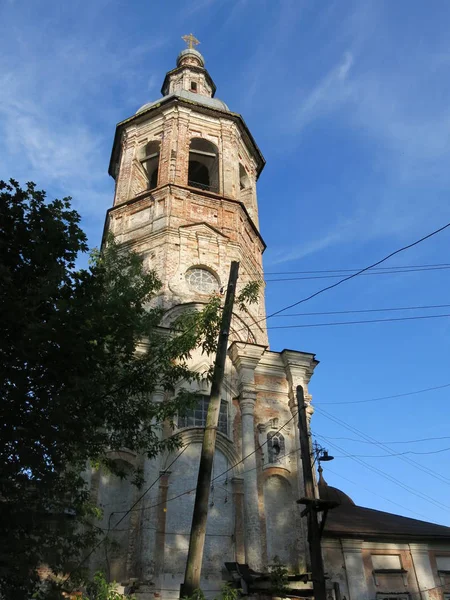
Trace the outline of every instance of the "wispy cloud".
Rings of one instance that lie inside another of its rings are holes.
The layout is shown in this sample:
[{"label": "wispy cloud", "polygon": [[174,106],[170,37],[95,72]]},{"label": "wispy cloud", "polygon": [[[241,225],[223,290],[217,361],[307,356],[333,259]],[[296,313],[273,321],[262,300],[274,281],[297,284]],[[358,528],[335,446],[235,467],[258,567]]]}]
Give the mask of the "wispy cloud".
[{"label": "wispy cloud", "polygon": [[333,225],[330,229],[323,231],[316,231],[313,238],[301,243],[288,246],[278,245],[277,249],[271,253],[266,262],[270,265],[277,265],[293,261],[298,261],[308,256],[327,249],[329,247],[342,242],[351,243],[354,241],[356,233],[361,222],[360,218],[357,217],[349,219],[344,219]]},{"label": "wispy cloud", "polygon": [[339,108],[344,104],[351,100],[352,92],[351,84],[349,86],[349,75],[353,62],[353,57],[350,52],[346,52],[340,61],[327,73],[323,77],[316,86],[314,86],[304,99],[300,103],[299,107],[294,109],[293,119],[289,121],[289,128],[298,134],[305,127],[309,124]]},{"label": "wispy cloud", "polygon": [[[106,210],[112,201],[113,186],[107,174],[108,159],[114,124],[155,95],[158,82],[151,65],[157,51],[167,43],[165,36],[155,35],[149,40],[137,41],[130,49],[124,40],[113,41],[114,31],[107,29],[93,36],[90,29],[96,29],[94,10],[81,28],[81,21],[73,31],[59,35],[56,26],[49,42],[44,44],[41,35],[51,23],[43,18],[40,29],[35,31],[25,24],[22,32],[11,27],[9,45],[6,40],[0,60],[0,138],[4,150],[0,170],[0,178],[14,177],[22,181],[33,180],[52,195],[73,195],[75,205],[84,217],[102,220]],[[112,84],[120,75],[120,87],[112,94]]]},{"label": "wispy cloud", "polygon": [[[324,66],[312,85],[307,86],[300,72],[297,77],[299,81],[293,93],[295,100],[290,101],[287,92],[283,101],[291,107],[290,115],[281,112],[275,125],[281,129],[291,148],[293,144],[304,149],[311,141],[310,133],[332,131],[343,145],[360,149],[364,157],[363,167],[367,172],[359,189],[352,184],[352,202],[340,202],[335,222],[324,228],[319,226],[310,232],[310,238],[295,247],[274,255],[271,262],[275,264],[299,259],[337,245],[362,242],[381,237],[394,237],[402,239],[422,231],[449,216],[448,204],[442,202],[442,193],[450,184],[450,174],[447,163],[450,152],[450,111],[444,90],[450,91],[447,81],[450,64],[450,44],[445,36],[431,48],[402,46],[396,35],[383,36],[385,14],[370,10],[370,20],[363,9],[359,8],[346,19],[346,33],[337,36],[338,40],[328,45],[326,56],[320,56]],[[352,157],[355,164],[342,164],[342,174],[351,180],[351,170],[360,166],[358,154]]]}]

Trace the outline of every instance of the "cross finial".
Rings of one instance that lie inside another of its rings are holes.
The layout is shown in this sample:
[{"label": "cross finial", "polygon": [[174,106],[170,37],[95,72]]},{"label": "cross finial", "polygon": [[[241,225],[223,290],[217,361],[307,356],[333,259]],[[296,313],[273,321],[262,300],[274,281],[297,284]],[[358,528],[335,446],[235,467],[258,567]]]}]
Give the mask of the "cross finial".
[{"label": "cross finial", "polygon": [[193,49],[196,45],[200,44],[199,39],[198,41],[192,33],[191,33],[188,35],[182,36],[182,39],[186,42],[187,46],[189,49]]}]

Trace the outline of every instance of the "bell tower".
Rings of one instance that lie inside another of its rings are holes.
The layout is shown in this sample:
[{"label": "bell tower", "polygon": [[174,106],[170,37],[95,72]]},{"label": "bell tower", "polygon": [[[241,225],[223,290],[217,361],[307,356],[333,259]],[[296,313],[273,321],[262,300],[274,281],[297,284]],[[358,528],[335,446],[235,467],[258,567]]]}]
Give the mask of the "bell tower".
[{"label": "bell tower", "polygon": [[180,52],[174,69],[166,74],[161,90],[162,98],[144,105],[132,116],[117,125],[109,170],[116,183],[114,204],[108,213],[106,226],[114,233],[118,242],[130,247],[144,256],[145,266],[155,270],[163,285],[157,301],[167,310],[167,319],[184,306],[204,303],[212,292],[218,292],[226,286],[231,260],[240,261],[238,290],[251,281],[261,282],[258,302],[250,306],[246,315],[234,316],[231,338],[267,346],[262,258],[265,245],[259,231],[256,183],[265,163],[264,159],[242,117],[230,110],[224,102],[215,97],[216,87],[206,68],[203,56],[193,46],[199,42],[191,34],[184,37],[189,47]]},{"label": "bell tower", "polygon": [[[257,573],[265,573],[277,556],[290,572],[308,574],[307,528],[294,500],[305,495],[304,489],[298,424],[297,385],[304,387],[308,417],[313,413],[307,386],[317,363],[314,354],[286,349],[280,352],[269,350],[266,330],[262,257],[265,245],[259,231],[256,185],[265,161],[242,117],[215,96],[216,87],[205,66],[204,58],[194,47],[198,42],[191,34],[185,37],[188,47],[179,53],[175,67],[164,76],[161,99],[143,105],[135,114],[117,125],[109,169],[116,183],[113,206],[107,213],[106,228],[114,233],[117,242],[140,253],[147,268],[155,271],[163,286],[153,301],[165,310],[163,325],[170,327],[173,317],[188,307],[200,307],[214,293],[226,288],[231,261],[240,261],[238,292],[249,282],[261,282],[258,303],[248,306],[248,312],[237,311],[233,318],[223,386],[214,459],[214,489],[211,493],[201,586],[209,599],[223,585],[224,569],[247,565]],[[104,508],[101,524],[115,542],[115,550],[107,556],[110,579],[135,582],[138,600],[176,600],[184,576],[191,525],[200,454],[210,393],[210,381],[192,383],[198,404],[173,418],[173,425],[185,451],[163,453],[153,457],[122,451],[119,459],[141,467],[147,491],[144,496],[130,481],[118,479],[99,470],[92,477],[92,496]],[[190,357],[191,369],[204,372],[214,358],[197,351]],[[137,505],[118,528],[110,527],[118,511]],[[156,388],[150,401],[161,404],[172,391]],[[93,570],[105,568],[103,552],[97,552],[91,561]],[[159,433],[164,438],[172,435],[171,427],[163,427]]]}]

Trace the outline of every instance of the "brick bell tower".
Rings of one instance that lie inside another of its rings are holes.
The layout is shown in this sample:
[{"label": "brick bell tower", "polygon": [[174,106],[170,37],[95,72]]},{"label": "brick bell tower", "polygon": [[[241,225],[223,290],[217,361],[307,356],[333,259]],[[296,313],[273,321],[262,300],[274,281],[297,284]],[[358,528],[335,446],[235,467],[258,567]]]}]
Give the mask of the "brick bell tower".
[{"label": "brick bell tower", "polygon": [[[163,98],[140,107],[136,114],[118,124],[108,173],[116,180],[114,204],[108,213],[107,226],[114,234],[117,240],[145,256],[145,265],[155,270],[163,284],[158,302],[168,309],[167,322],[183,305],[204,303],[210,293],[226,287],[231,260],[240,261],[238,292],[249,281],[263,282],[262,254],[266,246],[259,232],[256,181],[266,163],[242,117],[230,111],[225,103],[215,97],[216,86],[205,67],[204,57],[191,46],[198,41],[191,35],[185,37],[189,47],[178,54],[176,68],[166,74],[161,90]],[[264,288],[261,284],[259,302],[249,307],[249,314],[234,316],[232,339],[266,345]]]},{"label": "brick bell tower", "polygon": [[[262,253],[266,247],[259,232],[256,184],[265,162],[242,117],[215,96],[215,87],[192,35],[184,36],[189,46],[179,54],[175,68],[166,74],[162,87],[162,98],[141,107],[136,114],[117,125],[109,172],[116,182],[114,203],[107,216],[106,229],[113,232],[118,242],[142,254],[147,268],[155,270],[163,286],[155,302],[165,309],[166,326],[179,311],[205,303],[211,293],[226,287],[231,260],[240,261],[238,290],[251,281],[263,281]],[[264,288],[262,284],[258,303],[234,316],[223,388],[214,462],[214,489],[210,506],[201,585],[208,598],[216,596],[224,580],[225,564],[243,563],[263,573],[277,556],[292,574],[308,571],[306,526],[294,501],[304,495],[298,426],[296,387],[302,384],[309,404],[308,384],[317,363],[314,354],[286,349],[281,352],[269,351],[265,319]],[[131,482],[92,468],[90,492],[104,512],[100,524],[114,542],[107,556],[108,577],[132,586],[138,600],[177,600],[185,569],[194,499],[190,491],[195,488],[210,390],[208,381],[204,381],[192,390],[199,395],[197,407],[174,418],[174,425],[185,449],[181,455],[165,453],[152,458],[137,456],[125,449],[113,458],[143,468],[145,496]],[[203,372],[213,359],[194,351],[191,368]],[[92,570],[105,569],[104,549],[99,549],[91,559]],[[163,403],[167,392],[157,389],[150,400]],[[164,427],[158,435],[172,436],[172,429]],[[306,411],[311,418],[312,405]]]}]

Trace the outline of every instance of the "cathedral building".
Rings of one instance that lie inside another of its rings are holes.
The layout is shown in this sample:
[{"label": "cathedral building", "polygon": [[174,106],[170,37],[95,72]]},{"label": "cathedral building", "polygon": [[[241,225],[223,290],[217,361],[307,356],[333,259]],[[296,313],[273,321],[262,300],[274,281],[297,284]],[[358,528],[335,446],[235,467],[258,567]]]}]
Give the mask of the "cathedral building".
[{"label": "cathedral building", "polygon": [[[292,582],[290,597],[313,598],[305,520],[295,501],[305,496],[298,424],[296,390],[300,384],[306,393],[308,421],[313,413],[308,385],[317,363],[314,354],[287,349],[280,352],[270,351],[266,327],[262,255],[266,247],[259,227],[256,182],[266,163],[241,115],[231,111],[224,102],[215,97],[216,88],[191,35],[186,37],[190,46],[179,54],[175,66],[164,78],[161,98],[144,105],[133,115],[117,125],[109,170],[116,183],[113,206],[108,211],[104,232],[111,231],[120,244],[142,255],[146,268],[155,270],[163,285],[154,302],[165,310],[162,326],[169,328],[181,311],[203,307],[211,295],[225,289],[232,260],[240,263],[237,293],[249,282],[261,282],[258,301],[242,313],[237,307],[233,315],[217,435],[201,586],[207,597],[215,597],[226,580],[265,582],[270,565],[277,563],[287,567]],[[181,437],[184,451],[149,459],[124,449],[111,458],[144,471],[146,495],[129,481],[93,468],[88,477],[91,494],[103,510],[102,527],[109,539],[92,555],[90,569],[106,571],[107,578],[134,592],[137,600],[178,599],[184,578],[202,441],[211,387],[206,381],[192,388],[198,400],[195,408],[176,417],[176,431]],[[346,494],[327,485],[320,471],[316,497],[335,505],[321,524],[323,553],[327,582],[327,600],[450,600],[450,528],[357,506]],[[203,374],[215,359],[197,352],[192,355],[192,369]],[[151,401],[164,402],[167,392],[158,389]],[[161,431],[160,436],[174,435],[169,426]]]},{"label": "cathedral building", "polygon": [[[296,500],[304,495],[297,417],[296,387],[301,384],[306,392],[317,361],[312,353],[286,349],[281,352],[270,351],[266,327],[262,257],[265,247],[258,220],[257,181],[266,163],[242,116],[215,97],[216,87],[206,68],[203,56],[193,46],[194,37],[188,36],[189,46],[178,55],[175,68],[167,73],[162,84],[162,97],[145,105],[117,125],[109,169],[116,183],[114,201],[106,217],[106,231],[112,231],[119,243],[141,254],[147,268],[155,270],[163,285],[156,301],[165,309],[164,325],[168,326],[181,311],[205,304],[210,294],[226,287],[231,261],[240,261],[238,292],[250,281],[262,282],[257,303],[250,305],[245,313],[234,311],[223,388],[201,586],[205,592],[217,593],[226,578],[225,563],[245,564],[262,573],[277,559],[294,574],[307,571],[307,536]],[[111,544],[95,553],[90,567],[106,569],[109,578],[125,585],[133,584],[138,598],[177,598],[185,569],[197,475],[209,395],[209,383],[198,388],[197,408],[178,417],[176,425],[186,449],[174,463],[175,454],[161,455],[152,460],[124,451],[116,459],[143,468],[146,488],[158,478],[158,482],[115,529],[115,525],[141,494],[130,482],[104,472],[92,471],[90,484],[93,496],[104,511],[102,527],[110,532]],[[192,368],[202,373],[214,358],[199,354],[192,357]],[[154,393],[153,402],[164,402],[164,391]]]}]

